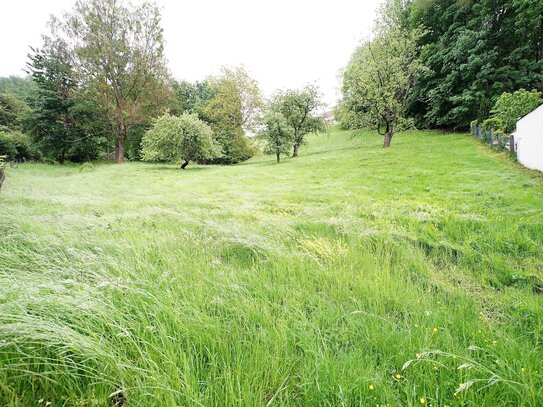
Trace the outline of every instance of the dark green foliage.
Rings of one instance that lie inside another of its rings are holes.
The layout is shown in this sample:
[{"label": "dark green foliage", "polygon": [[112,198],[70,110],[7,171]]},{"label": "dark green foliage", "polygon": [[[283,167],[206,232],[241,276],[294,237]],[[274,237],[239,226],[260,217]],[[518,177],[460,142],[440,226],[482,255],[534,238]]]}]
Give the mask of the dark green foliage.
[{"label": "dark green foliage", "polygon": [[430,69],[419,76],[410,102],[409,113],[417,119],[417,124],[432,127],[438,126],[467,127],[472,119],[486,119],[499,94],[521,88],[532,89],[541,89],[542,83],[543,0],[490,0],[474,1],[414,0],[409,7],[409,19],[411,28],[425,28],[425,34],[420,41],[422,48],[421,61]]},{"label": "dark green foliage", "polygon": [[171,114],[179,115],[185,112],[190,113],[194,113],[198,115],[201,120],[206,120],[205,109],[210,100],[217,95],[217,89],[211,85],[209,81],[205,80],[192,83],[184,81],[175,82],[173,86],[174,92],[171,110]]},{"label": "dark green foliage", "polygon": [[128,159],[132,161],[137,161],[141,160],[141,143],[144,135],[147,130],[149,130],[150,126],[144,125],[138,125],[129,129],[125,148],[125,152]]},{"label": "dark green foliage", "polygon": [[56,159],[62,164],[66,159],[79,162],[98,158],[105,144],[104,129],[98,114],[98,107],[93,103],[77,96],[77,86],[73,71],[59,50],[34,50],[34,54],[30,56],[29,68],[39,89],[33,98],[29,100],[32,110],[25,115],[23,122],[25,130],[32,135],[40,150],[47,156]]},{"label": "dark green foliage", "polygon": [[35,149],[29,136],[17,131],[10,132],[0,131],[0,156],[4,156],[8,160],[29,160],[39,158],[39,154]]},{"label": "dark green foliage", "polygon": [[212,124],[211,127],[214,132],[216,141],[220,144],[223,154],[219,157],[215,158],[210,161],[206,160],[200,161],[202,163],[225,164],[236,164],[247,160],[255,155],[256,151],[254,147],[249,142],[242,129],[238,127],[229,126],[222,123],[220,124]]},{"label": "dark green foliage", "polygon": [[11,90],[3,91],[0,90],[0,129],[14,129],[19,128],[21,115],[28,107],[25,102]]}]

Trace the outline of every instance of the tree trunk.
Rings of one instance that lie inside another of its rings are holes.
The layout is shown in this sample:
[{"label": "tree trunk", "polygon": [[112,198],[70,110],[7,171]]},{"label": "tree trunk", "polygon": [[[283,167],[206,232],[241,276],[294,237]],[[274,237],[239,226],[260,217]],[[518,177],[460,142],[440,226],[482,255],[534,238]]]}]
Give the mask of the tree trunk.
[{"label": "tree trunk", "polygon": [[124,161],[124,149],[125,139],[121,134],[121,136],[117,138],[117,142],[115,148],[115,153],[114,158],[117,163],[123,163]]},{"label": "tree trunk", "polygon": [[5,178],[4,172],[4,168],[0,168],[0,189],[2,186],[3,182]]},{"label": "tree trunk", "polygon": [[127,126],[121,123],[120,118],[122,115],[120,109],[118,109],[117,118],[118,122],[115,127],[116,139],[116,143],[115,150],[114,159],[116,163],[124,163],[124,156],[125,144],[127,137]]},{"label": "tree trunk", "polygon": [[299,145],[297,142],[295,145],[294,143],[293,149],[293,153],[292,157],[298,157]]},{"label": "tree trunk", "polygon": [[389,131],[385,133],[384,138],[384,143],[383,148],[387,148],[390,147],[391,142],[393,135],[394,134],[390,131]]},{"label": "tree trunk", "polygon": [[183,170],[188,166],[189,162],[189,160],[185,160],[181,166],[180,168]]}]

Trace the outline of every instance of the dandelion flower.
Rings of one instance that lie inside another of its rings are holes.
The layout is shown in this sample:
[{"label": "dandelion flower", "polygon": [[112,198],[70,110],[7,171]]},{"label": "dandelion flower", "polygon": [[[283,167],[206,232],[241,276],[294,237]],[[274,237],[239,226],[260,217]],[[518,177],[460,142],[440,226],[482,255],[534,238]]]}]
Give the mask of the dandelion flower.
[{"label": "dandelion flower", "polygon": [[426,399],[423,397],[422,396],[419,400],[422,405],[426,404]]},{"label": "dandelion flower", "polygon": [[401,376],[398,372],[395,376],[395,378],[399,380],[400,378],[401,380]]},{"label": "dandelion flower", "polygon": [[370,390],[374,390],[374,385],[372,384],[370,384],[369,387]]},{"label": "dandelion flower", "polygon": [[525,372],[526,369],[523,367],[522,369],[521,367],[521,372]]},{"label": "dandelion flower", "polygon": [[436,327],[435,327],[432,329],[433,333],[437,333],[438,332],[438,328]]}]

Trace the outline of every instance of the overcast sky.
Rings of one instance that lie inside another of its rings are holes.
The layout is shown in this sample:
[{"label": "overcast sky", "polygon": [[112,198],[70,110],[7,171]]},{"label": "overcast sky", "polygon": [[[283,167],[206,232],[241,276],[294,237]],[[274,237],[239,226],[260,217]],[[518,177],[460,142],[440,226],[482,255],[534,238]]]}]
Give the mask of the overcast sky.
[{"label": "overcast sky", "polygon": [[[166,56],[174,78],[195,81],[217,72],[221,65],[235,66],[242,65],[258,80],[267,97],[277,88],[296,88],[308,83],[317,83],[323,92],[327,103],[332,106],[338,98],[339,85],[338,72],[346,65],[352,52],[361,39],[369,35],[380,0],[208,0],[157,0],[162,12],[166,44]],[[40,47],[42,34],[46,32],[46,24],[51,14],[59,15],[70,8],[75,0],[11,0],[2,2],[2,18],[0,24],[0,76],[23,75],[29,46]]]}]

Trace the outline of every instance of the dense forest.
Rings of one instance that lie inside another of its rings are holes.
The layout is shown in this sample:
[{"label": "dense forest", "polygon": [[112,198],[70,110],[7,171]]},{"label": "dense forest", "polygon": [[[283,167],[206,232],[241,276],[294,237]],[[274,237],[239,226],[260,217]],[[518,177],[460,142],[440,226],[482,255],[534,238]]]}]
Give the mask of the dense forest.
[{"label": "dense forest", "polygon": [[[376,101],[356,92],[356,82],[360,77],[357,64],[367,65],[375,57],[377,66],[369,75],[376,71],[383,81],[398,81],[398,72],[402,72],[405,85],[402,89],[386,89],[395,94],[401,94],[402,102],[398,114],[403,121],[421,128],[446,128],[466,129],[474,119],[480,122],[488,118],[499,97],[505,92],[514,92],[521,89],[543,91],[543,0],[484,0],[480,1],[464,0],[415,0],[387,2],[379,17],[377,35],[357,49],[345,73],[343,85],[344,100],[338,111],[339,118],[346,127],[362,127],[368,124],[364,117]],[[413,63],[408,59],[416,55],[418,66],[416,71],[406,72],[402,67]],[[370,58],[360,58],[367,46],[372,49]],[[376,56],[386,46],[379,43],[388,38],[388,51]],[[395,68],[393,62],[402,52],[406,54]],[[377,84],[382,94],[386,84]],[[391,39],[394,35],[399,39],[395,41]]]}]

